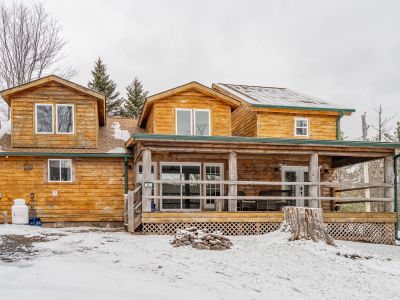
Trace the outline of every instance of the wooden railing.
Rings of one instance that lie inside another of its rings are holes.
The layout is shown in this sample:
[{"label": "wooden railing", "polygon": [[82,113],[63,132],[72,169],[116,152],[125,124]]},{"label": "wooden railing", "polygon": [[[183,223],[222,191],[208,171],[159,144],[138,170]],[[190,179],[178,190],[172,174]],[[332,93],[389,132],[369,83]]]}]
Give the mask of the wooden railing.
[{"label": "wooden railing", "polygon": [[[288,182],[262,181],[230,181],[188,180],[154,180],[149,182],[160,186],[163,184],[194,184],[203,185],[210,184],[224,186],[234,185],[237,186],[241,185],[284,186],[295,186],[299,185],[304,186],[314,186],[318,187],[318,192],[316,196],[245,196],[235,195],[213,196],[199,195],[201,196],[191,196],[179,195],[175,196],[150,195],[145,198],[150,200],[173,199],[187,199],[202,200],[206,199],[218,201],[229,200],[249,200],[266,201],[289,200],[301,200],[334,201],[342,203],[373,202],[389,202],[393,201],[393,197],[337,197],[336,195],[326,196],[321,196],[320,187],[326,187],[333,188],[334,194],[349,191],[378,188],[393,188],[392,184],[383,183],[375,184],[367,184],[347,186],[340,185],[338,182]],[[162,191],[159,187],[157,190]]]},{"label": "wooden railing", "polygon": [[134,190],[129,192],[125,195],[124,202],[124,223],[127,228],[128,232],[133,232],[140,226],[141,222],[141,216],[142,208],[141,210],[142,202],[141,193],[142,185],[140,185]]}]

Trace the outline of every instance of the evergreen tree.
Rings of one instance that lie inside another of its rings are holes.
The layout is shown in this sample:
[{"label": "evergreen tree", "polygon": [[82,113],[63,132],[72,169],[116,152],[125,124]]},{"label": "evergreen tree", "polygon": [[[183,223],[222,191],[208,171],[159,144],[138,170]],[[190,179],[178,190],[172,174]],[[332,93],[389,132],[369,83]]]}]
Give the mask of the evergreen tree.
[{"label": "evergreen tree", "polygon": [[143,85],[141,81],[140,81],[136,76],[134,80],[130,85],[126,86],[127,98],[124,109],[124,116],[134,118],[138,118],[140,115],[143,108],[144,102],[147,96],[148,92],[143,89]]},{"label": "evergreen tree", "polygon": [[95,63],[94,69],[91,72],[93,79],[87,83],[89,88],[106,96],[106,109],[108,116],[121,116],[123,113],[123,99],[119,98],[120,93],[116,89],[116,83],[110,79],[107,73],[107,67],[102,61],[100,56]]}]

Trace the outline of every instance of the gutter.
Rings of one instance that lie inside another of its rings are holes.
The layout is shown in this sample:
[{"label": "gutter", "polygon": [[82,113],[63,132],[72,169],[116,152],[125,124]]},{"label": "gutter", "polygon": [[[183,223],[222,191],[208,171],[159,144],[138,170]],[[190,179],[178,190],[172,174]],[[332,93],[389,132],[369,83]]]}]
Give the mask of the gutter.
[{"label": "gutter", "polygon": [[105,158],[118,158],[133,157],[133,154],[126,153],[122,154],[118,153],[56,153],[52,152],[48,153],[46,152],[0,152],[0,156],[28,156],[47,157],[45,156],[54,157],[84,157]]},{"label": "gutter", "polygon": [[124,157],[124,193],[127,194],[128,194],[128,157]]},{"label": "gutter", "polygon": [[400,157],[400,154],[398,154],[394,156],[394,160],[393,164],[394,170],[394,211],[396,214],[396,223],[395,227],[396,233],[395,231],[396,240],[400,240],[399,235],[399,221],[398,202],[398,164],[397,162]]},{"label": "gutter", "polygon": [[262,108],[269,108],[288,109],[300,110],[319,111],[328,111],[339,112],[343,114],[348,113],[352,113],[356,111],[355,109],[332,108],[314,107],[294,106],[275,105],[261,104],[257,104],[251,103],[252,108],[253,107]]}]

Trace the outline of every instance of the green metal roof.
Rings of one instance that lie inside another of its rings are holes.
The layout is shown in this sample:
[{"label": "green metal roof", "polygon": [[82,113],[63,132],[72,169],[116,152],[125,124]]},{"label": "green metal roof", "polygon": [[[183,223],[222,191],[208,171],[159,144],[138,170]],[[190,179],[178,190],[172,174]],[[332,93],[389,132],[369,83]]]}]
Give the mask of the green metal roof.
[{"label": "green metal roof", "polygon": [[118,158],[133,157],[133,155],[131,154],[108,153],[56,153],[52,152],[48,153],[44,152],[0,152],[0,156],[28,156],[49,157],[84,157],[105,158]]},{"label": "green metal roof", "polygon": [[361,141],[331,140],[298,139],[290,138],[266,138],[250,137],[228,136],[197,136],[175,135],[156,134],[136,133],[130,136],[134,139],[161,140],[177,141],[198,142],[213,142],[236,143],[254,143],[277,144],[311,145],[330,146],[345,146],[366,147],[389,148],[393,149],[400,148],[400,143],[391,143],[379,142]]},{"label": "green metal roof", "polygon": [[354,112],[357,110],[353,109],[331,108],[316,107],[312,107],[292,106],[275,105],[261,104],[251,104],[251,106],[261,108],[275,108],[290,109],[303,110],[320,111],[324,111],[345,112]]}]

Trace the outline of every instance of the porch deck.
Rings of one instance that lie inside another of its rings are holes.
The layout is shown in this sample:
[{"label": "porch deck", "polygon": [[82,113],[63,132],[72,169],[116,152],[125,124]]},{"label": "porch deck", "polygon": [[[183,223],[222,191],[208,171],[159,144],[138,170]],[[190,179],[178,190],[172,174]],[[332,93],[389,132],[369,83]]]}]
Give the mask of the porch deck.
[{"label": "porch deck", "polygon": [[[283,216],[283,212],[204,212],[142,212],[142,220],[143,232],[146,234],[165,234],[170,235],[175,233],[176,229],[181,229],[194,226],[214,231],[217,230],[226,235],[244,235],[265,234],[279,229]],[[324,219],[329,233],[336,239],[369,242],[374,243],[395,244],[395,230],[396,214],[388,212],[372,212],[364,213],[342,212],[324,212]]]}]

